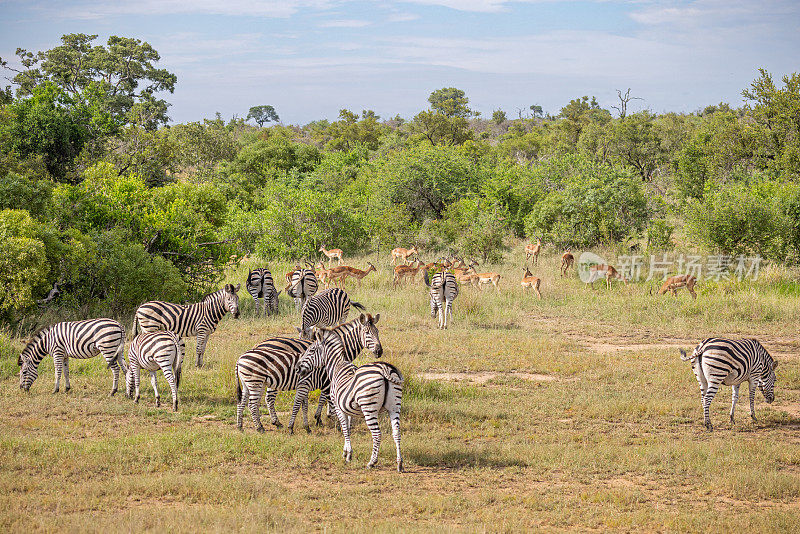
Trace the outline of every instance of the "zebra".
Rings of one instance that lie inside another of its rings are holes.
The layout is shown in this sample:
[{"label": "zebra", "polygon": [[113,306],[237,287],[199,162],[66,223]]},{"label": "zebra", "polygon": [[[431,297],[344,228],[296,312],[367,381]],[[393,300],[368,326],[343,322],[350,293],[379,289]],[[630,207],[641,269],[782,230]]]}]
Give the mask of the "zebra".
[{"label": "zebra", "polygon": [[291,273],[291,280],[287,280],[288,284],[285,289],[285,294],[295,299],[296,310],[300,310],[305,304],[308,298],[312,297],[317,292],[318,282],[314,270],[301,268],[299,267]]},{"label": "zebra", "polygon": [[124,360],[125,329],[119,322],[105,318],[100,318],[70,322],[61,322],[45,328],[34,334],[18,358],[20,369],[20,388],[28,392],[38,375],[38,368],[45,355],[49,354],[53,356],[55,371],[55,385],[53,393],[60,392],[60,377],[63,372],[66,393],[71,389],[69,378],[69,358],[88,359],[102,353],[113,375],[112,397],[118,390],[120,369],[126,374],[127,370]]},{"label": "zebra", "polygon": [[258,315],[259,303],[259,298],[263,298],[264,315],[278,314],[278,297],[281,291],[276,292],[271,272],[266,268],[258,268],[249,271],[246,283],[246,288],[255,301],[256,315]]},{"label": "zebra", "polygon": [[182,364],[185,354],[185,341],[172,331],[156,331],[137,335],[130,344],[128,354],[129,367],[126,376],[126,393],[129,398],[133,398],[137,404],[140,398],[140,369],[149,370],[151,377],[151,382],[155,394],[156,406],[160,408],[160,397],[157,387],[156,371],[161,369],[170,387],[173,401],[173,411],[178,411],[178,388],[180,383]]},{"label": "zebra", "polygon": [[[330,381],[325,369],[318,369],[300,382],[295,366],[302,355],[311,344],[311,340],[294,339],[280,337],[267,340],[242,355],[237,362],[235,369],[237,385],[237,429],[242,429],[244,407],[249,404],[251,415],[258,432],[265,432],[260,419],[260,400],[266,388],[266,399],[273,426],[282,427],[275,411],[276,392],[297,389],[288,428],[293,434],[294,422],[301,405],[303,409],[304,429],[310,433],[308,421],[308,392],[318,389],[322,390],[315,416],[317,426],[321,425],[321,412],[324,405],[329,402]],[[330,330],[336,336],[347,361],[353,361],[365,347],[379,357],[383,352],[376,323],[380,320],[380,314],[374,316],[361,314],[360,317]]]},{"label": "zebra", "polygon": [[297,328],[302,339],[311,340],[311,331],[314,326],[335,326],[348,317],[351,305],[361,311],[365,311],[365,307],[361,304],[351,300],[345,291],[339,288],[330,288],[323,291],[307,300],[303,308],[301,316],[301,327]]},{"label": "zebra", "polygon": [[705,426],[709,431],[713,430],[709,413],[710,405],[721,384],[730,385],[733,389],[730,422],[734,423],[734,411],[738,398],[740,384],[747,380],[749,387],[750,414],[753,421],[757,421],[754,410],[755,388],[761,390],[767,403],[772,403],[774,399],[775,369],[778,364],[758,341],[754,339],[733,340],[721,338],[708,338],[699,344],[694,350],[691,356],[687,356],[686,351],[680,349],[682,361],[691,361],[693,370],[700,386]]},{"label": "zebra", "polygon": [[159,330],[166,330],[174,332],[182,337],[197,335],[197,367],[202,367],[203,357],[208,339],[215,330],[218,323],[227,312],[231,312],[234,318],[239,318],[239,299],[237,293],[241,285],[226,284],[224,288],[207,295],[198,303],[183,305],[158,301],[152,301],[142,304],[136,311],[133,329],[133,335],[139,334],[139,328],[144,332],[151,332]]},{"label": "zebra", "polygon": [[434,273],[432,277],[429,274],[428,270],[424,270],[424,282],[430,289],[430,298],[431,316],[436,317],[438,312],[439,329],[446,329],[448,325],[448,316],[452,322],[452,303],[458,295],[459,290],[455,275],[448,271],[442,271]]},{"label": "zebra", "polygon": [[371,457],[367,467],[371,468],[376,465],[381,439],[381,434],[378,416],[382,408],[388,412],[391,423],[393,437],[396,445],[398,473],[403,471],[403,463],[400,447],[400,427],[399,422],[402,396],[403,376],[396,367],[386,362],[374,362],[358,367],[345,360],[343,348],[339,341],[339,337],[331,330],[324,328],[314,331],[314,341],[305,352],[297,364],[299,374],[303,377],[310,375],[314,370],[322,368],[326,370],[331,382],[330,393],[334,408],[341,425],[345,441],[342,455],[347,463],[351,461],[352,449],[350,441],[350,424],[352,416],[363,415],[366,423],[372,435],[373,444]]}]

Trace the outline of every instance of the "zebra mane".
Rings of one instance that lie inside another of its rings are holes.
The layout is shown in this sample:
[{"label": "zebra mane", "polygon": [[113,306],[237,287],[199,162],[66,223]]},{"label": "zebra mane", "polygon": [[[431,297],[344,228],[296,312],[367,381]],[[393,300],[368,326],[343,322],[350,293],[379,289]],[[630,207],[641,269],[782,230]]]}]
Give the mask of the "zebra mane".
[{"label": "zebra mane", "polygon": [[37,343],[41,341],[46,333],[51,327],[53,325],[42,327],[35,331],[33,335],[29,339],[25,346],[22,350],[19,356],[20,363],[24,355],[31,349],[37,345]]},{"label": "zebra mane", "polygon": [[217,290],[212,292],[205,295],[201,298],[200,302],[206,302],[213,299],[214,297],[224,291],[224,287],[223,289]]}]

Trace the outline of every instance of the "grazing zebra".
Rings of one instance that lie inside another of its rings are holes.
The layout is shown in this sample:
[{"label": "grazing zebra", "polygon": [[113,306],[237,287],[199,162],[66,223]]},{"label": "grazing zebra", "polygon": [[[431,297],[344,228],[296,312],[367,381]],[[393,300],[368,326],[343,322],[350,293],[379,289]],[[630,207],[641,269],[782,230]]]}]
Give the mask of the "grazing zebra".
[{"label": "grazing zebra", "polygon": [[285,289],[285,294],[295,299],[296,310],[300,310],[305,304],[307,299],[317,293],[318,283],[314,270],[299,268],[291,273],[291,280]]},{"label": "grazing zebra", "polygon": [[[256,429],[264,433],[260,418],[260,400],[266,388],[266,399],[272,424],[281,427],[275,411],[275,401],[278,391],[297,390],[288,427],[293,433],[294,422],[301,405],[303,409],[304,428],[310,432],[308,421],[308,393],[320,388],[321,394],[315,417],[317,425],[321,425],[321,409],[329,400],[330,381],[324,369],[315,370],[311,375],[301,382],[296,370],[297,363],[312,341],[286,338],[272,338],[258,345],[241,356],[236,365],[237,389],[237,428],[242,429],[244,407],[248,404]],[[382,356],[382,347],[376,325],[380,316],[363,315],[332,330],[342,348],[345,360],[353,361],[365,347],[378,357]]]},{"label": "grazing zebra", "polygon": [[62,322],[43,329],[36,333],[20,354],[18,361],[20,368],[20,388],[28,392],[38,375],[38,366],[47,353],[53,356],[55,370],[55,386],[53,392],[58,392],[60,388],[60,378],[63,371],[66,393],[71,389],[69,378],[69,358],[87,359],[102,354],[113,374],[113,383],[111,395],[116,394],[118,387],[120,370],[127,372],[124,360],[125,329],[119,322],[109,319],[101,318],[70,322]]},{"label": "grazing zebra", "polygon": [[159,330],[166,330],[174,332],[182,337],[197,336],[197,366],[202,367],[203,357],[208,339],[215,330],[218,323],[227,312],[231,312],[234,318],[239,318],[239,301],[237,293],[240,288],[240,283],[235,287],[231,284],[226,284],[224,288],[207,295],[198,303],[183,305],[158,301],[152,301],[144,303],[137,309],[132,334],[137,335],[140,326],[143,332],[151,332]]},{"label": "grazing zebra", "polygon": [[403,472],[403,463],[400,448],[400,427],[399,423],[402,394],[403,377],[397,367],[385,362],[374,362],[358,367],[346,361],[338,336],[328,329],[320,329],[315,332],[315,340],[305,352],[298,363],[298,371],[301,376],[306,376],[312,373],[314,369],[324,368],[331,380],[330,395],[345,438],[343,453],[346,462],[351,461],[352,451],[350,440],[350,423],[352,415],[363,415],[373,438],[372,455],[367,466],[370,468],[376,466],[381,439],[381,433],[378,418],[380,411],[384,409],[388,412],[397,452],[397,472]]},{"label": "grazing zebra", "polygon": [[277,315],[278,311],[278,298],[280,291],[276,292],[272,275],[270,271],[266,268],[259,268],[249,271],[246,283],[246,288],[255,301],[256,315],[258,315],[259,305],[259,298],[263,298],[264,315],[268,315],[273,314]]},{"label": "grazing zebra", "polygon": [[365,312],[365,307],[361,304],[351,300],[345,291],[339,288],[330,288],[323,291],[307,300],[303,308],[301,326],[297,329],[303,339],[310,340],[312,328],[316,326],[335,326],[347,318],[351,306]]},{"label": "grazing zebra", "polygon": [[131,343],[128,353],[129,368],[126,374],[126,394],[138,403],[140,398],[140,369],[150,371],[151,379],[156,401],[156,406],[160,408],[160,397],[157,387],[157,379],[156,372],[161,369],[170,387],[173,401],[173,411],[178,411],[178,389],[180,382],[182,363],[185,356],[185,341],[172,331],[156,331],[137,335]]},{"label": "grazing zebra", "polygon": [[459,290],[455,275],[451,272],[445,271],[436,272],[431,278],[425,269],[424,274],[424,282],[430,289],[430,296],[431,316],[435,317],[438,313],[439,328],[447,329],[448,323],[448,315],[452,322],[452,303],[458,295]]},{"label": "grazing zebra", "polygon": [[694,350],[691,356],[687,356],[686,352],[681,348],[682,360],[691,361],[693,370],[700,385],[705,427],[709,430],[713,430],[709,414],[710,405],[721,384],[732,386],[733,390],[730,420],[734,423],[734,411],[738,398],[740,384],[747,381],[749,386],[750,413],[753,421],[756,421],[754,409],[755,387],[761,390],[767,403],[772,403],[774,399],[775,369],[778,364],[758,341],[754,339],[733,340],[720,338],[708,338],[699,344]]}]

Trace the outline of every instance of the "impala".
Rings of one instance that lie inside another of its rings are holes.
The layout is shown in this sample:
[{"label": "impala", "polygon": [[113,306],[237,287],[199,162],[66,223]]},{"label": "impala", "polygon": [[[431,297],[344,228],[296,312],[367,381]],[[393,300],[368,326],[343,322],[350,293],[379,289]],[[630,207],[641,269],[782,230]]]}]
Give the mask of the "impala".
[{"label": "impala", "polygon": [[343,251],[340,249],[336,249],[326,250],[323,244],[319,250],[321,252],[327,257],[330,262],[335,258],[337,259],[337,265],[340,265],[343,260]]},{"label": "impala", "polygon": [[477,280],[477,285],[480,290],[483,284],[491,284],[497,289],[498,293],[500,292],[499,285],[500,278],[501,278],[499,274],[495,272],[477,273],[474,267],[470,267],[472,274]]},{"label": "impala", "polygon": [[590,275],[589,282],[593,290],[594,288],[593,283],[602,276],[606,278],[607,289],[610,289],[611,279],[614,278],[621,280],[627,286],[627,279],[616,270],[613,266],[604,264],[599,265],[592,265],[590,268]]},{"label": "impala", "polygon": [[533,289],[536,293],[539,299],[543,298],[542,297],[540,291],[540,286],[541,282],[540,278],[532,275],[527,266],[526,267],[521,281],[521,285],[524,293],[526,288]]},{"label": "impala", "polygon": [[413,246],[409,249],[401,248],[399,247],[392,250],[391,253],[392,259],[390,264],[395,265],[395,263],[398,258],[402,258],[407,264],[410,256],[415,256],[419,257],[419,252],[416,247],[417,246]]},{"label": "impala", "polygon": [[366,262],[369,266],[366,270],[362,270],[352,267],[345,267],[346,271],[345,277],[349,276],[357,279],[360,288],[362,280],[366,276],[371,272],[377,272],[377,270],[371,262]]},{"label": "impala", "polygon": [[525,247],[526,259],[526,263],[532,256],[534,261],[533,260],[534,265],[538,264],[538,258],[541,248],[542,243],[541,239],[537,238],[536,244],[527,244]]},{"label": "impala", "polygon": [[697,282],[695,277],[692,275],[687,274],[683,275],[668,277],[661,287],[658,293],[662,295],[669,291],[675,296],[677,296],[677,289],[685,287],[692,296],[693,299],[698,298],[694,288]]},{"label": "impala", "polygon": [[561,277],[565,276],[566,272],[574,263],[574,257],[571,253],[571,249],[568,249],[562,256],[561,263],[560,267]]},{"label": "impala", "polygon": [[420,260],[415,260],[416,266],[404,265],[395,266],[394,270],[393,287],[394,288],[405,278],[409,278],[414,281],[418,272],[426,266]]}]

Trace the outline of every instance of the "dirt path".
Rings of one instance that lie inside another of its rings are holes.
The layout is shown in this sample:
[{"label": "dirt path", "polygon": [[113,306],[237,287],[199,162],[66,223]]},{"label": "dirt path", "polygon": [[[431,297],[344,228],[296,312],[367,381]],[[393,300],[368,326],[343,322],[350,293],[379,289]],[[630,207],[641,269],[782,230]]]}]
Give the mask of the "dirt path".
[{"label": "dirt path", "polygon": [[468,381],[478,384],[484,384],[495,378],[504,376],[526,380],[548,382],[566,380],[577,380],[573,378],[569,379],[565,379],[549,375],[533,373],[519,372],[442,372],[427,372],[420,374],[421,378],[429,380]]}]

